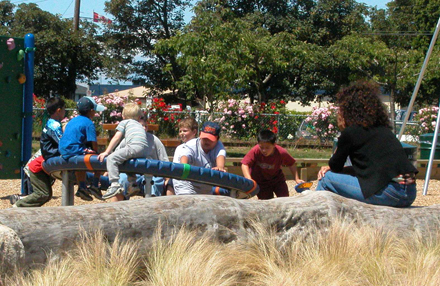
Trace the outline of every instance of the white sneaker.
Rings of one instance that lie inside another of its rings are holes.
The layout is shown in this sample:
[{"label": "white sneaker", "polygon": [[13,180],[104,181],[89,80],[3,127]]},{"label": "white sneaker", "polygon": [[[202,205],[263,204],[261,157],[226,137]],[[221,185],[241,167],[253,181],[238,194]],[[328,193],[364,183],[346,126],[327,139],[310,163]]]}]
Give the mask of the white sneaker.
[{"label": "white sneaker", "polygon": [[115,196],[123,192],[123,189],[119,186],[121,185],[111,185],[107,190],[107,192],[101,197],[105,200]]}]

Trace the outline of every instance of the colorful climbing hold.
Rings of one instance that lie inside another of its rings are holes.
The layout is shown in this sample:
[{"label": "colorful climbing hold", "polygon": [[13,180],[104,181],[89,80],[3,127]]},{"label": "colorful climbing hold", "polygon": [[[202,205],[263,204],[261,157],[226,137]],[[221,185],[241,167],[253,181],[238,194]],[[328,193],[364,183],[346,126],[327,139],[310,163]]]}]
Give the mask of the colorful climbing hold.
[{"label": "colorful climbing hold", "polygon": [[15,42],[13,38],[9,38],[6,43],[7,43],[8,50],[10,51],[14,49],[15,47]]},{"label": "colorful climbing hold", "polygon": [[1,62],[0,65],[0,70],[3,66],[3,62]]},{"label": "colorful climbing hold", "polygon": [[20,84],[24,84],[26,81],[26,76],[24,74],[20,73],[18,76],[18,81]]},{"label": "colorful climbing hold", "polygon": [[25,51],[23,50],[19,50],[18,54],[17,55],[17,60],[20,61],[23,59],[24,59],[25,55]]}]

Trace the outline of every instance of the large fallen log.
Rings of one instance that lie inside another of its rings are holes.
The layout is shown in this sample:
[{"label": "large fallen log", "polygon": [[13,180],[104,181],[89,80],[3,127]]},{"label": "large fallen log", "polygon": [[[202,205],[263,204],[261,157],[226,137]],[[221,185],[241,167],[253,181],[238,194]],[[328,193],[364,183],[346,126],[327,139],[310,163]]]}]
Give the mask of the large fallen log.
[{"label": "large fallen log", "polygon": [[162,224],[162,235],[167,238],[177,228],[184,226],[202,233],[208,233],[223,242],[229,242],[241,237],[245,237],[249,230],[249,221],[260,221],[269,227],[275,227],[280,237],[287,239],[296,235],[306,226],[314,225],[321,226],[342,217],[348,220],[379,227],[384,226],[388,229],[393,228],[404,235],[416,230],[424,234],[440,228],[440,205],[426,207],[394,208],[369,205],[342,197],[328,192],[315,192],[309,191],[297,197],[275,199],[267,201],[249,200],[237,200],[229,197],[209,196],[182,196],[162,197],[128,201],[124,202],[65,207],[29,208],[9,209],[0,211],[0,223],[14,230],[24,245],[26,264],[45,262],[48,252],[59,253],[71,249],[80,236],[81,229],[87,233],[101,229],[111,242],[118,232],[123,238],[144,239],[144,247],[148,246],[158,226]]}]

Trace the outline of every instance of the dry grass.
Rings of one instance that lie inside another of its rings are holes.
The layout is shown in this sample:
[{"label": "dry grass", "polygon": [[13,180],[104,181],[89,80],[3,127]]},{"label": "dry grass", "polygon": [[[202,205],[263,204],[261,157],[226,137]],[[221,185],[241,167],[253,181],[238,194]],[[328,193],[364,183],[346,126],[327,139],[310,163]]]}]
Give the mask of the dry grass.
[{"label": "dry grass", "polygon": [[121,241],[118,236],[112,244],[106,241],[102,232],[98,231],[90,235],[83,235],[81,240],[75,249],[68,253],[61,259],[49,259],[47,265],[27,272],[18,273],[11,277],[6,279],[5,285],[36,286],[63,286],[67,285],[84,286],[96,285],[97,286],[125,286],[135,282],[138,278],[137,274],[140,268],[141,261],[141,257],[138,251],[140,242],[125,241]]},{"label": "dry grass", "polygon": [[424,237],[416,233],[405,240],[392,232],[343,222],[337,222],[323,231],[315,228],[308,229],[306,235],[300,235],[292,241],[280,241],[274,230],[269,229],[258,223],[251,224],[248,237],[230,244],[221,244],[206,236],[198,237],[196,231],[180,230],[175,233],[170,240],[163,240],[158,230],[150,249],[140,254],[139,242],[116,240],[113,244],[109,244],[100,232],[83,238],[77,248],[60,260],[53,259],[47,265],[29,272],[18,273],[14,276],[6,278],[5,285],[33,285],[37,286],[62,285],[165,285],[169,286],[202,285],[249,285],[253,286],[276,285],[440,285],[440,232],[433,232],[430,236]]},{"label": "dry grass", "polygon": [[[424,180],[417,180],[417,185],[418,195],[413,205],[416,206],[427,206],[431,205],[440,204],[440,180],[430,180],[429,186],[428,195],[424,196],[422,194]],[[0,209],[10,208],[9,197],[12,194],[16,194],[20,193],[21,187],[21,180],[0,180]],[[54,194],[53,199],[43,206],[61,206],[61,181],[56,181],[53,187]],[[91,204],[102,203],[106,202],[95,200],[91,202],[84,201],[78,198],[75,198],[75,205]],[[289,189],[290,196],[294,196],[298,195],[294,189],[295,181],[289,180],[287,182]],[[315,189],[317,183],[314,180],[314,184],[311,189]],[[139,199],[143,198],[138,196],[132,199]]]}]

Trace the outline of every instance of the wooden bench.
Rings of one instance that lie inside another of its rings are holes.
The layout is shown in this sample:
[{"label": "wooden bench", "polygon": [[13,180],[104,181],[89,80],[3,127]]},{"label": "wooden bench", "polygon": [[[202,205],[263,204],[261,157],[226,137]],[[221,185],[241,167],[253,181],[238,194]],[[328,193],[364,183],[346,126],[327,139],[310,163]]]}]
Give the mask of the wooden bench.
[{"label": "wooden bench", "polygon": [[[161,139],[161,140],[165,147],[174,148],[181,144],[181,141],[177,139]],[[103,146],[105,148],[109,142],[110,139],[106,137],[98,137],[97,142],[99,147]],[[115,130],[118,124],[103,124],[103,130],[110,131],[110,135]],[[148,124],[148,131],[152,131],[154,132],[159,130],[159,124]]]}]

